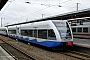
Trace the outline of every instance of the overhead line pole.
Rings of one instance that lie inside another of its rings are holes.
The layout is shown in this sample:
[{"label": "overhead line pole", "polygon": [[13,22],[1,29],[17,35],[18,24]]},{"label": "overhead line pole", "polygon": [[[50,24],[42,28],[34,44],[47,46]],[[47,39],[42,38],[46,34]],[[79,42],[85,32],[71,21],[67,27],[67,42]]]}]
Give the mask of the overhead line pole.
[{"label": "overhead line pole", "polygon": [[78,3],[76,3],[77,5],[77,12],[78,10]]},{"label": "overhead line pole", "polygon": [[1,19],[1,28],[2,26],[2,17]]},{"label": "overhead line pole", "polygon": [[42,14],[42,19],[44,16],[44,14]]},{"label": "overhead line pole", "polygon": [[76,3],[77,5],[76,10],[77,8],[77,12],[79,9],[79,4],[81,3]]}]

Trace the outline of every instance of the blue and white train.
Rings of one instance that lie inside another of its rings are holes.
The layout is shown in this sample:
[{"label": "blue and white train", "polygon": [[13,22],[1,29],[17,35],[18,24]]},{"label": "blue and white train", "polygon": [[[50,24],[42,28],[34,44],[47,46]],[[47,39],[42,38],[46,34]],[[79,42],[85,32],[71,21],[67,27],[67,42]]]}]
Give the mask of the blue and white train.
[{"label": "blue and white train", "polygon": [[[26,42],[38,44],[43,46],[51,48],[56,47],[68,46],[72,46],[73,44],[73,38],[72,31],[70,25],[67,21],[68,20],[48,20],[44,21],[34,22],[30,23],[17,25],[11,26],[7,26],[9,27],[5,29],[8,31],[2,30],[5,31],[6,32],[3,32],[4,35],[14,38],[19,40],[26,41]],[[0,31],[1,35],[2,33],[2,31],[0,28],[1,33]]]}]

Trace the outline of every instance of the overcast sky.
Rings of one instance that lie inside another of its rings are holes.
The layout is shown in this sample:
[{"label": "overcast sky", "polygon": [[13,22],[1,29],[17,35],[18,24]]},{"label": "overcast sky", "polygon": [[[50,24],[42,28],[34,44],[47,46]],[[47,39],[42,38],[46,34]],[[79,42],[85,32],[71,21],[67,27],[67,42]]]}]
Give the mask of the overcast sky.
[{"label": "overcast sky", "polygon": [[[0,18],[2,18],[3,22],[2,21],[3,25],[3,26],[8,24],[12,24],[17,23],[28,21],[42,18],[42,14],[43,14],[43,18],[57,15],[69,12],[76,11],[76,5],[77,7],[76,3],[79,3],[79,10],[90,8],[90,0],[9,0],[0,12]],[[30,3],[25,3],[25,2],[29,2]],[[60,6],[62,7],[59,7]]]}]

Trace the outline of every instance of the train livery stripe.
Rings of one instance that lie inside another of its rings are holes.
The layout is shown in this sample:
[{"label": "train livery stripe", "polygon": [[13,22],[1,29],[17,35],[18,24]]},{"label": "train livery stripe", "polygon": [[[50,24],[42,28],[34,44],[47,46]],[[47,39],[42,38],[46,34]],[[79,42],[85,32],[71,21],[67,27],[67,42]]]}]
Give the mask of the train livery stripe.
[{"label": "train livery stripe", "polygon": [[17,39],[28,42],[37,44],[42,45],[48,47],[53,47],[62,46],[64,44],[62,42],[58,42],[46,40],[47,41],[38,42],[37,39],[28,40],[30,39],[28,38],[21,37],[17,36],[14,36],[6,34],[5,35],[5,36],[9,36],[9,37]]}]

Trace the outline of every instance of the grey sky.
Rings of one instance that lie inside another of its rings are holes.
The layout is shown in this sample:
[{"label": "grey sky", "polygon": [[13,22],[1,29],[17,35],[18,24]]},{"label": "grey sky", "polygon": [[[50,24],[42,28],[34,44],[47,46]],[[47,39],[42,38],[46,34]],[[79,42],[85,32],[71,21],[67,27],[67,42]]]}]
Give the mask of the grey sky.
[{"label": "grey sky", "polygon": [[[54,16],[60,14],[66,13],[69,12],[76,11],[76,3],[79,3],[79,10],[90,8],[90,0],[9,0],[2,10],[0,12],[0,18],[3,18],[3,26],[8,24],[12,24],[15,23],[28,21],[42,18],[42,14],[44,14],[43,17],[46,18],[44,17]],[[29,2],[32,4],[28,4],[24,2]],[[63,7],[58,7],[58,5],[60,5]],[[45,5],[40,5],[43,4]]]}]

